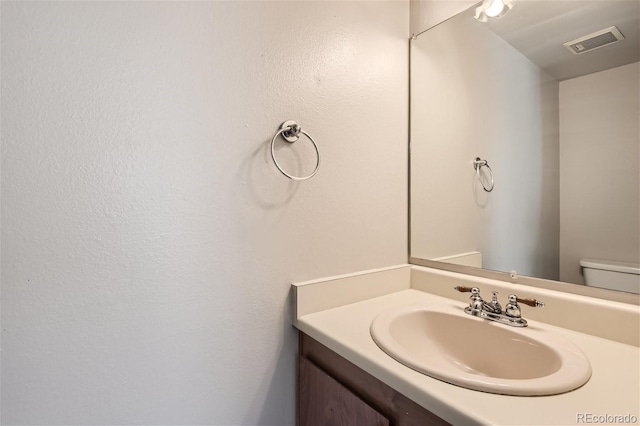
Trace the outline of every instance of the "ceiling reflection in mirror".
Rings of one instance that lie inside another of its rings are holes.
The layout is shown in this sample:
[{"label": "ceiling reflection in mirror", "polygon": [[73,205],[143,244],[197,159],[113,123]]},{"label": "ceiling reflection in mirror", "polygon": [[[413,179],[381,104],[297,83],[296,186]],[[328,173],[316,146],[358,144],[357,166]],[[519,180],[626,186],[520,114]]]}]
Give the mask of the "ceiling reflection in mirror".
[{"label": "ceiling reflection in mirror", "polygon": [[[478,22],[472,8],[425,32],[411,40],[411,257],[502,271],[516,271],[521,275],[585,285],[585,272],[593,268],[628,275],[626,287],[617,287],[617,277],[589,279],[588,285],[637,293],[640,288],[640,268],[640,217],[640,1],[525,1],[519,0],[502,19]],[[493,177],[493,191],[485,190]]]}]

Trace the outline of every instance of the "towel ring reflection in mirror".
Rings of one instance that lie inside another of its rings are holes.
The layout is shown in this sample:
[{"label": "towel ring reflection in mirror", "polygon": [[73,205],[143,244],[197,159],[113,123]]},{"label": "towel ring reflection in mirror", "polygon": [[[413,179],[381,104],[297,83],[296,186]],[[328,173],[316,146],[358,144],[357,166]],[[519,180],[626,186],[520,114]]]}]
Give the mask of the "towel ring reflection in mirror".
[{"label": "towel ring reflection in mirror", "polygon": [[[476,157],[473,163],[474,168],[476,172],[478,178],[483,188],[487,192],[491,192],[494,187],[494,177],[491,169],[486,160],[479,159],[481,157]],[[489,188],[485,184],[482,178],[480,171],[482,167],[486,167],[489,171],[490,181]]]}]

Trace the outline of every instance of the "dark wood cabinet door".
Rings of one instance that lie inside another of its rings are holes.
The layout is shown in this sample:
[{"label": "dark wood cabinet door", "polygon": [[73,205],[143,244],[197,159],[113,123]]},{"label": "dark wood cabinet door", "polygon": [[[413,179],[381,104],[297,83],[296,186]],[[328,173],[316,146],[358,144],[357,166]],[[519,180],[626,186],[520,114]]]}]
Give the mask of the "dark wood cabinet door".
[{"label": "dark wood cabinet door", "polygon": [[[380,424],[398,426],[452,426],[447,422],[424,408],[302,332],[299,332],[298,417],[299,426],[345,425],[354,426],[364,426]],[[382,420],[370,414],[359,417],[350,417],[338,418],[336,413],[352,412],[350,396],[379,415]],[[320,391],[315,383],[325,383],[327,378],[331,381],[326,385],[334,390],[328,391]],[[315,378],[315,375],[326,376],[326,380]]]},{"label": "dark wood cabinet door", "polygon": [[298,422],[299,426],[388,426],[390,421],[306,358],[299,358],[299,393]]}]

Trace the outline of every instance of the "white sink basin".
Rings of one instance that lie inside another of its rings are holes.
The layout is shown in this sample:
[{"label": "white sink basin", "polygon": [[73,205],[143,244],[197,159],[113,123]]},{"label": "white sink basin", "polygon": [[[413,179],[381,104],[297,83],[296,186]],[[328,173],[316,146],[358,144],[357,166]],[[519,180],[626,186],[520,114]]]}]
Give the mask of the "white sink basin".
[{"label": "white sink basin", "polygon": [[529,396],[558,394],[574,390],[588,381],[591,375],[591,366],[583,351],[563,336],[539,325],[530,325],[525,328],[517,328],[467,315],[461,307],[452,305],[433,306],[407,306],[388,310],[378,315],[371,324],[370,331],[375,342],[386,353],[403,364],[419,372],[452,384],[475,390],[500,394]]}]

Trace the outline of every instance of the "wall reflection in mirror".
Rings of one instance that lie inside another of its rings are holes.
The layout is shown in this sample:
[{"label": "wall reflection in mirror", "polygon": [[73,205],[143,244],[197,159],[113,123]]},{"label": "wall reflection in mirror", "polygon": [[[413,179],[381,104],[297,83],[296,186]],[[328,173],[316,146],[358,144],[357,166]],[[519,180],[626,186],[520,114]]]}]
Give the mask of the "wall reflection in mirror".
[{"label": "wall reflection in mirror", "polygon": [[[423,33],[411,41],[411,258],[436,260],[500,271],[517,270],[518,274],[584,285],[594,271],[600,274],[587,284],[637,293],[640,287],[640,86],[640,2],[636,1],[518,1],[504,18],[480,22],[474,18],[474,7]],[[487,193],[481,184],[489,181],[488,168],[481,167],[479,177],[473,165],[477,157],[488,162],[495,178],[493,191]],[[608,270],[624,280],[623,284],[608,280]],[[609,40],[619,32],[621,41]],[[567,48],[563,43],[579,40]]]}]

